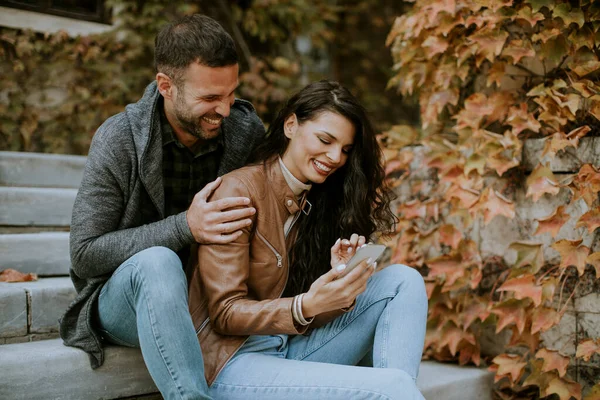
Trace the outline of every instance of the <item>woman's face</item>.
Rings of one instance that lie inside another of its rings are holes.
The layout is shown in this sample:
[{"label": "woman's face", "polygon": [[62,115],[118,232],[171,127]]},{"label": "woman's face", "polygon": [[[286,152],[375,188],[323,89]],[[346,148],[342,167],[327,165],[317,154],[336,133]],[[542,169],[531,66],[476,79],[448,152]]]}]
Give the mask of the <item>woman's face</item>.
[{"label": "woman's face", "polygon": [[305,183],[322,183],[332,174],[346,163],[350,151],[354,143],[355,131],[354,125],[346,118],[334,112],[326,111],[319,114],[315,119],[299,124],[294,113],[286,119],[284,126],[285,135],[290,139],[288,146],[282,158],[285,165],[296,178]]}]

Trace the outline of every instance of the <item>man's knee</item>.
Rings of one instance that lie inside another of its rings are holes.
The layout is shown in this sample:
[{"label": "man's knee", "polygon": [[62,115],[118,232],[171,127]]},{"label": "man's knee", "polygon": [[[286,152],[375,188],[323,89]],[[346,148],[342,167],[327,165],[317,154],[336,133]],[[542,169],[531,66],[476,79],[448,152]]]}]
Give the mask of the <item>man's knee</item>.
[{"label": "man's knee", "polygon": [[187,284],[184,270],[181,261],[175,252],[165,247],[156,246],[141,251],[134,256],[135,260],[133,263],[135,267],[133,277],[136,285],[144,285],[151,291],[153,287],[162,288],[169,288],[182,286],[187,288]]}]

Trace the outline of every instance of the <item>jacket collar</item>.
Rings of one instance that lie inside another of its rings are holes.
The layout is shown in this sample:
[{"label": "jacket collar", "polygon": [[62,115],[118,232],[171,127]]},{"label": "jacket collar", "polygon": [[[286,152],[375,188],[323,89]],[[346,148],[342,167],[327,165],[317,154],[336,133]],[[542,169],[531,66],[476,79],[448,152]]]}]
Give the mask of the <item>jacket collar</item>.
[{"label": "jacket collar", "polygon": [[308,191],[307,193],[306,191],[299,201],[297,199],[292,190],[289,186],[286,181],[277,156],[275,156],[266,161],[265,164],[267,177],[269,184],[273,189],[279,204],[282,204],[290,214],[294,214],[301,210],[308,214],[310,207],[308,202],[306,199]]}]

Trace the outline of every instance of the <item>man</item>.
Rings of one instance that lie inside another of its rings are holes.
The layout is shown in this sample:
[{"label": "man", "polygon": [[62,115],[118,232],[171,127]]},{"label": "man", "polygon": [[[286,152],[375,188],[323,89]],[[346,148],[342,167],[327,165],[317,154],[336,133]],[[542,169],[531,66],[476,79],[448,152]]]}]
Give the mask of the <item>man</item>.
[{"label": "man", "polygon": [[189,262],[191,244],[227,243],[236,239],[255,212],[246,198],[228,198],[212,202],[207,199],[220,182],[220,175],[244,165],[251,151],[264,135],[264,128],[250,103],[233,98],[238,82],[238,60],[234,42],[218,23],[205,16],[193,15],[168,25],[157,35],[155,52],[156,78],[138,102],[127,106],[125,111],[110,118],[100,127],[93,138],[82,182],[73,209],[70,244],[72,265],[70,273],[78,295],[61,320],[60,332],[65,344],[80,348],[89,353],[92,367],[97,369],[103,362],[102,342],[140,347],[147,367],[159,390],[166,399],[208,399],[201,352],[187,305],[187,283],[184,268]]}]

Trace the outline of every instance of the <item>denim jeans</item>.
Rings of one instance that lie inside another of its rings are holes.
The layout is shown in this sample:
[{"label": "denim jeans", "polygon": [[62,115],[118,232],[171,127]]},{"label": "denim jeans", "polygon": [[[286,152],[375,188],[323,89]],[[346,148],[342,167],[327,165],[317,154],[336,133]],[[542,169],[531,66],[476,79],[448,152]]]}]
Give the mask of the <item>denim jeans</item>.
[{"label": "denim jeans", "polygon": [[140,347],[146,365],[156,385],[165,399],[191,400],[210,399],[206,382],[204,378],[204,367],[201,351],[188,309],[186,277],[179,257],[172,251],[163,247],[152,247],[136,254],[124,262],[113,274],[101,291],[98,302],[98,320],[100,331],[106,340],[116,344],[133,347]]},{"label": "denim jeans", "polygon": [[[423,279],[416,270],[402,265],[392,265],[378,272],[371,277],[365,292],[358,296],[355,308],[322,327],[311,331],[309,335],[252,335],[224,368],[210,388],[210,393],[215,399],[242,400],[258,399],[265,400],[326,399],[331,400],[382,399],[424,399],[415,384],[423,349],[427,314],[427,299]],[[371,367],[355,366],[360,363]]]}]

